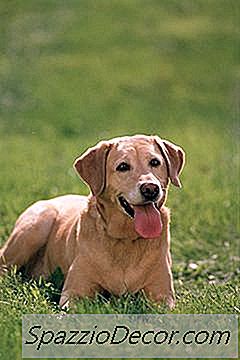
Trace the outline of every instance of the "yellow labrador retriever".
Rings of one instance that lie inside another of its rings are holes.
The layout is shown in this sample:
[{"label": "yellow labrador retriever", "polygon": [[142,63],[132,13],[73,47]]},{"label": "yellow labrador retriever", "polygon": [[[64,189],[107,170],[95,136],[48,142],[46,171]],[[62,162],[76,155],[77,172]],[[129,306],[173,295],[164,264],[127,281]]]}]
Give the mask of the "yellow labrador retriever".
[{"label": "yellow labrador retriever", "polygon": [[68,195],[38,202],[29,207],[18,219],[8,240],[0,251],[0,272],[3,272],[12,265],[27,265],[30,275],[48,277],[58,266],[62,270],[65,280],[60,302],[60,306],[66,306],[73,297],[91,297],[104,290],[117,295],[127,292],[133,293],[142,289],[149,298],[156,302],[165,301],[170,307],[174,307],[174,293],[171,268],[169,224],[170,220],[169,211],[164,205],[167,195],[169,180],[176,186],[181,187],[179,176],[184,164],[184,151],[178,146],[154,136],[137,135],[135,136],[123,137],[101,142],[89,149],[74,162],[75,169],[84,181],[89,185],[91,192],[90,196]]}]

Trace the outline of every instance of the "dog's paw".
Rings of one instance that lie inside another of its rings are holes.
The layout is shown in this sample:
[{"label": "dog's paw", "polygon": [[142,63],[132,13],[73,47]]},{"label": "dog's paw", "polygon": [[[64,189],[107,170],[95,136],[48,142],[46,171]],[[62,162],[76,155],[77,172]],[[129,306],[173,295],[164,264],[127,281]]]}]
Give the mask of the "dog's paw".
[{"label": "dog's paw", "polygon": [[165,301],[170,310],[173,310],[176,304],[175,300],[172,296],[167,298],[166,297]]},{"label": "dog's paw", "polygon": [[62,310],[67,311],[69,308],[70,302],[69,297],[66,293],[62,293],[60,300],[59,305]]}]

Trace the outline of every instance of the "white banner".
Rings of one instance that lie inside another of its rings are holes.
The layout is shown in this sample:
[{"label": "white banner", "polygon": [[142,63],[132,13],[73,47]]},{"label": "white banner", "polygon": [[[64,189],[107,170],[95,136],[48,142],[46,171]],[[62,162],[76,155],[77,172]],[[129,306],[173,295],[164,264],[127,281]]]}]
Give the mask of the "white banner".
[{"label": "white banner", "polygon": [[22,323],[22,357],[28,358],[125,358],[224,358],[238,358],[238,323],[237,316],[220,314],[212,315],[184,314],[142,315],[97,315],[93,314],[65,315],[39,315],[24,315]]}]

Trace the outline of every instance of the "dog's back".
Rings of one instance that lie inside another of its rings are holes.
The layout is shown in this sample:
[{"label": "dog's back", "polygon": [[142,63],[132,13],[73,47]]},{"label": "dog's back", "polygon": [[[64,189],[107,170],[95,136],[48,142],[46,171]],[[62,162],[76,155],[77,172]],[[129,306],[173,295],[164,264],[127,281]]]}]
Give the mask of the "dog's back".
[{"label": "dog's back", "polygon": [[[58,222],[58,228],[64,220],[80,216],[81,212],[87,207],[88,199],[86,196],[74,195],[66,195],[47,200],[38,201],[26,209],[17,220],[13,230],[4,246],[0,250],[0,274],[12,265],[15,265],[19,268],[24,265],[31,269],[31,275],[36,276],[42,275],[45,276],[49,275],[49,270],[44,264],[45,249],[47,248],[51,232],[54,230],[54,225]],[[32,266],[27,266],[29,262]]]}]

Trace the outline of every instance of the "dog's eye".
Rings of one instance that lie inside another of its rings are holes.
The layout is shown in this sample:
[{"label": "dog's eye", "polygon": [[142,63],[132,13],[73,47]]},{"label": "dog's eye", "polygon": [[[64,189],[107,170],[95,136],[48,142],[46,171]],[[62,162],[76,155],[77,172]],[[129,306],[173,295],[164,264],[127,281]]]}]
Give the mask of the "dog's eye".
[{"label": "dog's eye", "polygon": [[121,163],[117,166],[116,170],[120,172],[125,172],[130,170],[130,165],[127,163],[123,162]]},{"label": "dog's eye", "polygon": [[149,165],[152,167],[157,167],[161,164],[159,160],[156,158],[154,158],[150,160]]}]

